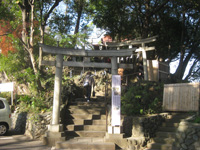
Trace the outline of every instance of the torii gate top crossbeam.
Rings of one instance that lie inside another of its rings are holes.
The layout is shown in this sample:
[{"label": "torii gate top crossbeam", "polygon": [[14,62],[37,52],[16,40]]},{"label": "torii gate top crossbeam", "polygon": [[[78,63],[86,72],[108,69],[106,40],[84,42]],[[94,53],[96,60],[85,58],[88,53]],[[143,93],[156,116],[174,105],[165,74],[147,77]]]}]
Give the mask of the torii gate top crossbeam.
[{"label": "torii gate top crossbeam", "polygon": [[106,45],[109,47],[119,47],[123,46],[136,45],[147,44],[148,43],[155,42],[156,41],[156,37],[158,36],[154,36],[149,38],[144,39],[132,40],[121,42],[106,42]]},{"label": "torii gate top crossbeam", "polygon": [[39,43],[39,46],[42,47],[42,51],[46,53],[53,54],[61,54],[71,56],[75,56],[92,57],[123,57],[132,55],[135,50],[136,52],[136,48],[126,49],[125,49],[118,51],[120,50],[106,50],[98,51],[88,50],[84,50],[80,49],[80,50],[75,49],[63,48],[51,46],[46,45]]}]

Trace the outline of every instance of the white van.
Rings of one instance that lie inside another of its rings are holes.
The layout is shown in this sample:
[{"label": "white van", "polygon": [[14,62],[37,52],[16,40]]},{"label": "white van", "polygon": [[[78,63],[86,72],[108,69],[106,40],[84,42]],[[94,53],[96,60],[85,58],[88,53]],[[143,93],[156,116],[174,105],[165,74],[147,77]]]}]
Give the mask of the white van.
[{"label": "white van", "polygon": [[1,98],[0,96],[0,135],[5,135],[7,132],[11,127],[11,112],[10,107],[6,99],[5,98]]}]

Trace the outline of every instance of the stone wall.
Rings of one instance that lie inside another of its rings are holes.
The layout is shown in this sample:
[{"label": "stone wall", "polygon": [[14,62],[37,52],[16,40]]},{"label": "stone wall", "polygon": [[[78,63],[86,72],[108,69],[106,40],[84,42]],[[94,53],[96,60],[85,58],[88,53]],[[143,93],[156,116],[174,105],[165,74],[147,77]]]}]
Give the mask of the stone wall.
[{"label": "stone wall", "polygon": [[123,124],[123,132],[124,132],[126,136],[129,136],[129,138],[127,138],[128,146],[126,149],[135,150],[139,150],[149,142],[152,137],[155,137],[155,134],[157,130],[167,116],[167,114],[163,113],[161,114],[148,116],[138,117],[124,117]]},{"label": "stone wall", "polygon": [[12,130],[13,134],[24,134],[32,139],[41,139],[44,134],[47,130],[47,125],[49,125],[51,120],[51,112],[49,112],[41,114],[36,115],[30,114],[28,114],[24,112],[18,113],[17,109],[13,114],[12,112],[12,127],[11,132]]},{"label": "stone wall", "polygon": [[188,122],[187,120],[183,120],[179,125],[177,133],[177,139],[175,143],[173,144],[181,150],[199,150],[200,148],[200,124]]},{"label": "stone wall", "polygon": [[51,120],[51,112],[46,112],[48,113],[40,114],[35,118],[33,118],[33,116],[31,114],[27,116],[26,128],[25,135],[26,135],[32,139],[41,139],[43,135],[44,135],[48,128],[47,129],[47,125],[49,125]]},{"label": "stone wall", "polygon": [[27,113],[23,112],[19,113],[16,111],[13,113],[12,113],[11,117],[12,121],[12,125],[11,129],[14,133],[15,134],[24,134],[26,130],[26,129]]}]

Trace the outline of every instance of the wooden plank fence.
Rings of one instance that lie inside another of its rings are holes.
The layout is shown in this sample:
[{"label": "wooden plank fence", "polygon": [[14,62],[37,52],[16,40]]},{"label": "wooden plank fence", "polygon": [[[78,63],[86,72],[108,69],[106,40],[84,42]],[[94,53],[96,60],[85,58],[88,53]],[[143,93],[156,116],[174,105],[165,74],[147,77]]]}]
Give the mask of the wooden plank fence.
[{"label": "wooden plank fence", "polygon": [[167,80],[170,73],[169,72],[169,63],[165,62],[161,62],[157,60],[147,60],[148,74],[148,80],[151,81],[163,81]]},{"label": "wooden plank fence", "polygon": [[163,105],[163,110],[166,111],[177,111],[181,112],[196,111],[194,112],[199,111],[199,98],[200,92],[199,87],[200,89],[200,84],[198,83],[183,83],[179,84],[165,84],[164,86]]}]

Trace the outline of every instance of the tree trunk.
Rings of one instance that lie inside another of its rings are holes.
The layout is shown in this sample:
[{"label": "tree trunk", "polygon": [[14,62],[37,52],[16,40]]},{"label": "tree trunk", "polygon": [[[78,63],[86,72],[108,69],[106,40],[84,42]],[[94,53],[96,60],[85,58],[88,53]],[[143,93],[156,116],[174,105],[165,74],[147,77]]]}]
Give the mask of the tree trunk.
[{"label": "tree trunk", "polygon": [[198,62],[198,59],[196,59],[191,66],[187,75],[184,79],[186,82],[188,80],[191,75],[194,68]]},{"label": "tree trunk", "polygon": [[78,13],[78,17],[76,22],[76,26],[75,29],[74,34],[77,34],[79,31],[80,22],[82,13],[82,8],[80,8],[80,11]]},{"label": "tree trunk", "polygon": [[38,73],[38,70],[36,66],[36,63],[33,52],[34,48],[33,50],[34,42],[33,43],[34,34],[34,0],[32,0],[31,7],[31,19],[30,34],[30,47],[28,51],[29,51],[30,56],[32,65],[35,75],[39,74]]},{"label": "tree trunk", "polygon": [[[40,4],[40,18],[41,22],[40,27],[41,28],[40,33],[40,43],[44,43],[44,37],[45,27],[47,23],[47,21],[50,15],[53,11],[59,4],[61,1],[62,0],[56,0],[52,6],[49,10],[48,13],[45,14],[45,16],[43,16],[43,7],[44,3],[43,0],[42,0]],[[39,69],[41,69],[42,52],[41,46],[39,49]]]},{"label": "tree trunk", "polygon": [[[24,47],[24,49],[28,51],[32,67],[33,70],[36,77],[36,81],[39,89],[42,89],[41,83],[39,79],[38,78],[38,70],[34,56],[34,52],[33,54],[34,48],[33,50],[34,44],[34,5],[35,1],[34,0],[28,1],[30,0],[23,0],[23,3],[18,3],[19,7],[20,6],[22,13],[23,30],[22,33],[22,40]],[[29,14],[31,14],[31,18],[29,20]],[[30,24],[30,28],[28,28],[27,24]]]},{"label": "tree trunk", "polygon": [[[189,63],[187,62],[190,61],[185,59],[184,61],[185,54],[184,39],[185,30],[184,32],[185,24],[185,18],[186,20],[185,16],[185,12],[183,12],[182,28],[181,38],[180,51],[180,59],[178,67],[176,71],[173,76],[174,76],[174,79],[182,80],[187,64],[185,63]],[[187,57],[191,57],[189,55],[189,53]]]}]

